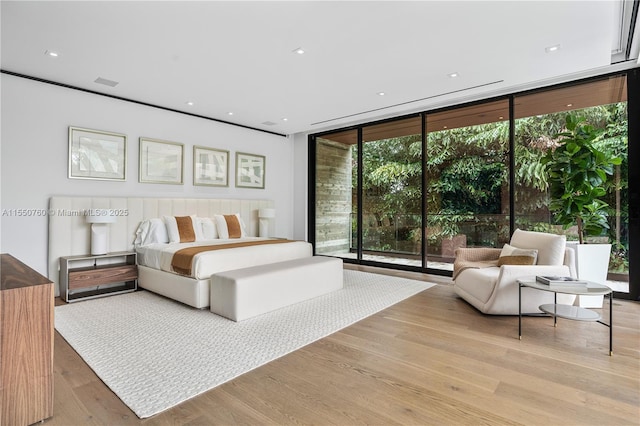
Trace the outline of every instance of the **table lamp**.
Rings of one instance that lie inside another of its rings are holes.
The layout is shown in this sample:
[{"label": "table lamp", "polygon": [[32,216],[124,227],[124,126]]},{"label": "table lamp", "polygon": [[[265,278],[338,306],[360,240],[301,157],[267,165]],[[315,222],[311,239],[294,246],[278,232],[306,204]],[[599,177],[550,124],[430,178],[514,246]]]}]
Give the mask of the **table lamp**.
[{"label": "table lamp", "polygon": [[87,223],[91,223],[91,255],[97,255],[106,254],[108,251],[108,224],[117,222],[117,217],[110,215],[108,210],[102,210],[94,210],[92,214],[86,215],[86,219]]},{"label": "table lamp", "polygon": [[269,237],[269,223],[271,219],[275,217],[275,209],[271,208],[262,208],[264,209],[259,209],[258,213],[259,221],[259,237]]}]

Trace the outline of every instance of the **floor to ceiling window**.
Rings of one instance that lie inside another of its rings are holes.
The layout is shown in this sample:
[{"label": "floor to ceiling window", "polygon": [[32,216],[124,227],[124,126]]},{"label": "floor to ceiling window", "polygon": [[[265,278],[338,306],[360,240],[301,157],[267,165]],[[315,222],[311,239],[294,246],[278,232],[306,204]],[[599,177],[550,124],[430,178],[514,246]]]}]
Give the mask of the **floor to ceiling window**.
[{"label": "floor to ceiling window", "polygon": [[358,126],[348,129],[314,135],[310,138],[310,151],[315,173],[312,191],[315,206],[311,219],[316,253],[337,256],[354,262],[446,274],[451,272],[456,248],[477,246],[500,247],[509,240],[512,230],[516,228],[566,234],[569,240],[576,238],[575,229],[558,224],[549,208],[549,184],[545,167],[541,159],[561,142],[567,113],[584,118],[587,122],[601,131],[596,143],[597,147],[621,159],[607,180],[604,200],[608,205],[608,230],[590,240],[610,243],[612,247],[608,279],[617,285],[616,291],[628,291],[629,269],[630,213],[627,99],[627,76],[623,73],[525,93]]},{"label": "floor to ceiling window", "polygon": [[507,99],[426,114],[427,148],[425,175],[426,202],[425,209],[427,213],[426,254],[429,268],[451,270],[457,247],[476,246],[498,247],[509,239],[509,103]]},{"label": "floor to ceiling window", "polygon": [[562,141],[561,133],[566,130],[566,117],[584,118],[585,122],[601,132],[594,143],[596,148],[606,154],[620,158],[623,163],[614,167],[606,182],[606,195],[602,198],[608,205],[608,229],[598,235],[592,235],[587,238],[587,243],[600,243],[611,244],[611,253],[609,261],[609,284],[617,291],[628,292],[629,256],[629,228],[627,92],[625,76],[614,76],[585,83],[547,90],[515,97],[515,174],[516,178],[515,193],[515,225],[520,228],[568,235],[567,240],[578,240],[577,225],[573,224],[567,228],[556,222],[548,207],[550,202],[548,176],[540,160],[548,151],[556,148]]},{"label": "floor to ceiling window", "polygon": [[421,202],[422,198],[422,121],[420,115],[412,118],[363,127],[362,134],[362,259],[387,263],[414,264],[420,267],[422,220]]}]

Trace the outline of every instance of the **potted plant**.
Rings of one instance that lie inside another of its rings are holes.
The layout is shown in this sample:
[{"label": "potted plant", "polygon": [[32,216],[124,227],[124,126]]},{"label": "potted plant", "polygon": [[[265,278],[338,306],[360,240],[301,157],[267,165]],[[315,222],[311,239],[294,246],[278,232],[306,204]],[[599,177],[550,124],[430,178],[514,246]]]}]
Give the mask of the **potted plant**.
[{"label": "potted plant", "polygon": [[[567,229],[572,226],[577,226],[579,245],[575,245],[576,253],[576,265],[579,278],[602,283],[606,282],[611,244],[584,244],[587,236],[601,236],[608,228],[608,204],[601,199],[606,193],[606,184],[608,177],[613,175],[614,166],[621,164],[621,159],[600,150],[594,144],[602,134],[603,130],[597,129],[585,122],[584,118],[569,114],[566,118],[566,131],[557,134],[558,146],[547,151],[541,162],[547,169],[550,197],[549,211],[554,214],[556,222]],[[580,306],[602,305],[602,301],[590,301],[585,298],[580,298]]]}]

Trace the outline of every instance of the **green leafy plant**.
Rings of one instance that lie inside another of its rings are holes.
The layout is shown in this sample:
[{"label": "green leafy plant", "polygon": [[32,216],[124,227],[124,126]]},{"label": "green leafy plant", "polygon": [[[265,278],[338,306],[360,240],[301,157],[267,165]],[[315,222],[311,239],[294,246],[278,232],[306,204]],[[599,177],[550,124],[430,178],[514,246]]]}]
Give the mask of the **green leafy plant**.
[{"label": "green leafy plant", "polygon": [[560,133],[555,137],[560,138],[558,146],[547,151],[541,161],[547,168],[550,193],[549,209],[555,216],[556,222],[566,229],[577,224],[579,243],[584,243],[585,236],[598,236],[610,227],[607,220],[609,205],[601,199],[606,195],[606,184],[608,176],[613,175],[614,166],[621,164],[621,159],[610,154],[597,149],[594,144],[604,131],[586,123],[584,118],[569,114],[566,118],[566,131]]}]

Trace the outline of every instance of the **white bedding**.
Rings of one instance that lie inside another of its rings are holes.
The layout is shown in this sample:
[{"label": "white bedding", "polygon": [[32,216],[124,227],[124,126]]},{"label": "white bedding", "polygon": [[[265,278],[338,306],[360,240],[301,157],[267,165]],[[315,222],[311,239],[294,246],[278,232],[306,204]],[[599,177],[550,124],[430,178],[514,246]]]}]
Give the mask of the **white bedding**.
[{"label": "white bedding", "polygon": [[[192,267],[192,278],[199,279],[207,279],[214,273],[299,258],[312,256],[312,247],[310,243],[302,241],[294,241],[287,243],[249,246],[203,252],[195,255]],[[207,245],[214,245],[261,240],[267,238],[248,237],[239,239],[222,239],[208,240],[190,243],[158,243],[136,247],[138,255],[138,264],[167,272],[175,273],[171,266],[173,254],[178,250],[189,247]]]}]

